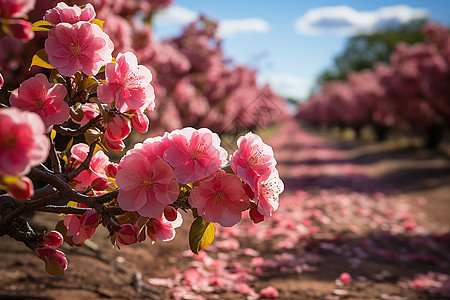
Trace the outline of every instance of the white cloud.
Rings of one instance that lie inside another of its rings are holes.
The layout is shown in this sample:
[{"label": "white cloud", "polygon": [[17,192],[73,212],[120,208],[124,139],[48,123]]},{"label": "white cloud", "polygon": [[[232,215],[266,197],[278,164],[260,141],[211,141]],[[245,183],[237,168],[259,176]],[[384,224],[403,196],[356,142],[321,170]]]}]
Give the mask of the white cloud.
[{"label": "white cloud", "polygon": [[428,16],[428,11],[424,8],[412,8],[406,5],[396,5],[398,6],[383,7],[373,11],[357,11],[350,7],[346,6],[324,7],[309,10],[306,14],[299,18],[295,22],[295,28],[298,33],[309,35],[351,35],[362,32],[372,32],[375,30],[388,27],[394,25],[402,24],[415,19],[424,18]]},{"label": "white cloud", "polygon": [[196,12],[181,6],[171,6],[159,12],[155,15],[154,22],[160,25],[173,25],[171,24],[185,25],[190,23],[194,21],[198,18],[199,14]]},{"label": "white cloud", "polygon": [[290,98],[298,100],[306,99],[309,95],[314,83],[314,78],[300,77],[292,74],[284,73],[279,74],[260,75],[258,79],[258,83],[261,84],[269,83],[275,92],[279,95],[286,98]]},{"label": "white cloud", "polygon": [[231,38],[236,36],[240,34],[257,33],[264,33],[269,32],[270,26],[265,20],[258,18],[246,18],[248,19],[221,20],[219,23],[218,31],[217,33],[219,37],[224,38]]}]

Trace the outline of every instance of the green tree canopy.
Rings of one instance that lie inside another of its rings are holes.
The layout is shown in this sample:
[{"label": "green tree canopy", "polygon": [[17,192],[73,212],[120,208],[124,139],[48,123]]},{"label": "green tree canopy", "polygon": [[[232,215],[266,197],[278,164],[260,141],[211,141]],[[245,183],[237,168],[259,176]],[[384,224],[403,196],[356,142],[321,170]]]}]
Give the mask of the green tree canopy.
[{"label": "green tree canopy", "polygon": [[391,52],[395,49],[395,45],[401,41],[410,44],[423,42],[424,38],[420,30],[422,26],[426,21],[424,18],[420,20],[415,20],[405,24],[368,34],[360,34],[350,38],[343,53],[335,57],[333,66],[329,69],[323,72],[317,79],[318,84],[335,79],[342,80],[346,79],[347,75],[350,71],[358,71],[364,69],[372,69],[376,62],[388,62]]}]

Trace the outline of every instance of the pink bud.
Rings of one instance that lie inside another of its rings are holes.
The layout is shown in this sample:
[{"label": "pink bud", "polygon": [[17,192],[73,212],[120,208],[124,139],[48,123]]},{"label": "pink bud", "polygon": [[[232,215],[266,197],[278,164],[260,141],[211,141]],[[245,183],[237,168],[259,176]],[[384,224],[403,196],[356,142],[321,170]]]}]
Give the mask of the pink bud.
[{"label": "pink bud", "polygon": [[44,243],[55,248],[61,246],[64,240],[62,234],[57,231],[51,231],[47,233],[46,233],[43,238]]},{"label": "pink bud", "polygon": [[125,145],[122,140],[118,140],[110,139],[106,134],[105,136],[105,140],[106,146],[110,149],[114,151],[120,151],[124,149],[125,147]]},{"label": "pink bud", "polygon": [[2,75],[0,72],[0,90],[2,88],[4,84],[4,80]]},{"label": "pink bud", "polygon": [[111,163],[108,164],[106,168],[106,174],[108,177],[112,177],[115,178],[118,171],[118,166],[120,166],[116,163],[111,162]]},{"label": "pink bud", "polygon": [[249,215],[252,220],[255,224],[260,222],[264,221],[264,215],[260,214],[257,208],[253,207],[249,209]]},{"label": "pink bud", "polygon": [[347,284],[351,282],[352,278],[351,280],[351,275],[348,273],[342,273],[339,278],[340,280],[343,284]]},{"label": "pink bud", "polygon": [[119,246],[122,245],[128,245],[136,243],[138,241],[137,234],[138,232],[137,227],[131,224],[123,224],[125,225],[121,225],[121,229],[117,232],[117,242]]},{"label": "pink bud", "polygon": [[35,251],[37,256],[41,259],[42,259],[47,256],[49,256],[55,253],[56,251],[56,249],[55,248],[51,246],[46,246],[48,247],[41,247],[36,249]]},{"label": "pink bud", "polygon": [[95,210],[91,210],[91,211],[86,212],[81,216],[80,221],[80,227],[86,230],[95,229],[98,225],[100,221],[100,217]]},{"label": "pink bud", "polygon": [[177,210],[176,210],[171,206],[165,206],[164,211],[164,216],[168,221],[172,222],[176,220],[178,215]]},{"label": "pink bud", "polygon": [[31,23],[24,20],[18,19],[8,19],[3,21],[4,24],[3,29],[10,35],[22,41],[28,41],[34,38],[34,33],[32,29],[32,25]]},{"label": "pink bud", "polygon": [[108,180],[104,179],[106,178],[99,177],[95,179],[94,179],[91,184],[92,189],[96,191],[104,191],[107,187],[108,189],[109,184]]},{"label": "pink bud", "polygon": [[148,116],[139,111],[136,111],[136,112],[131,119],[131,124],[132,128],[139,132],[143,133],[147,133],[149,124],[149,121]]},{"label": "pink bud", "polygon": [[21,177],[19,182],[12,183],[7,185],[7,192],[13,197],[18,200],[24,201],[28,198],[31,198],[34,194],[33,186],[32,182],[29,178],[24,176],[25,177]]}]

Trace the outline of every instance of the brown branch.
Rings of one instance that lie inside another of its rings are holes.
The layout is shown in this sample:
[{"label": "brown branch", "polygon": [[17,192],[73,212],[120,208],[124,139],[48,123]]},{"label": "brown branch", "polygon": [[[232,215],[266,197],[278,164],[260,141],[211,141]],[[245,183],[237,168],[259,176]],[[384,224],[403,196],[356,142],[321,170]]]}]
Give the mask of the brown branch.
[{"label": "brown branch", "polygon": [[31,200],[34,200],[48,196],[56,191],[56,189],[52,186],[48,184],[44,187],[34,191],[34,194]]},{"label": "brown branch", "polygon": [[61,173],[62,171],[60,162],[56,152],[55,145],[55,144],[51,139],[51,144],[49,156],[50,156],[51,163],[53,172],[57,174]]},{"label": "brown branch", "polygon": [[94,209],[90,208],[75,207],[67,206],[62,206],[48,205],[44,207],[35,208],[37,209],[34,210],[44,212],[54,213],[61,214],[59,213],[68,214],[83,214]]},{"label": "brown branch", "polygon": [[96,117],[88,121],[88,123],[82,126],[77,129],[73,129],[64,127],[62,127],[59,125],[55,125],[54,127],[55,131],[64,136],[78,136],[83,134],[91,127],[95,125],[102,117],[102,115],[97,115]]}]

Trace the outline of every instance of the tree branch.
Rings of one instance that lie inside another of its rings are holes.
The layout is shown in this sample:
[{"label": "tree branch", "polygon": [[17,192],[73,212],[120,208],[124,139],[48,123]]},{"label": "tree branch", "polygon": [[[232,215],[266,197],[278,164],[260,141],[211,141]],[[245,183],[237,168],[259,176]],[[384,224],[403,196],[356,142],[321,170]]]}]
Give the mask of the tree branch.
[{"label": "tree branch", "polygon": [[82,126],[77,129],[73,129],[64,127],[62,127],[59,125],[55,125],[54,127],[55,131],[64,136],[78,136],[84,134],[85,132],[102,118],[102,115],[99,115],[94,118],[88,121],[88,123]]},{"label": "tree branch", "polygon": [[55,143],[50,139],[51,144],[50,151],[49,156],[50,156],[52,168],[53,172],[57,174],[62,173],[61,165],[58,157],[56,151],[55,147]]}]

